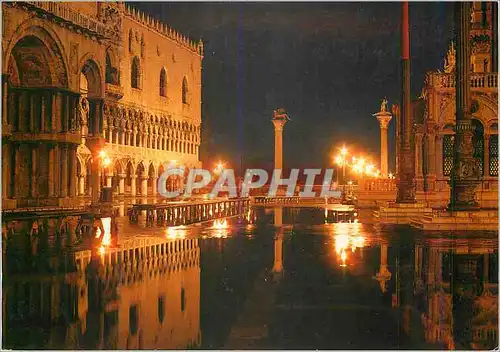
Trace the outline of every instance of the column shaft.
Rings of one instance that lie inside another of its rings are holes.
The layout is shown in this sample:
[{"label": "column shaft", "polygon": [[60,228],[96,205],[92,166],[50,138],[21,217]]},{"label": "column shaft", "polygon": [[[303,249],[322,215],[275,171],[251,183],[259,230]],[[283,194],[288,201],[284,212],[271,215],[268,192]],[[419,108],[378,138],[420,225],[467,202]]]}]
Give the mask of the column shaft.
[{"label": "column shaft", "polygon": [[490,136],[485,134],[484,137],[484,146],[483,151],[484,149],[483,168],[483,178],[487,178],[490,177],[490,168],[489,143]]},{"label": "column shaft", "polygon": [[381,173],[384,177],[388,175],[388,151],[387,132],[387,128],[385,128],[381,126],[381,156]]},{"label": "column shaft", "polygon": [[61,192],[60,196],[63,197],[67,197],[68,195],[68,146],[66,145],[62,145],[61,148],[61,180]]}]

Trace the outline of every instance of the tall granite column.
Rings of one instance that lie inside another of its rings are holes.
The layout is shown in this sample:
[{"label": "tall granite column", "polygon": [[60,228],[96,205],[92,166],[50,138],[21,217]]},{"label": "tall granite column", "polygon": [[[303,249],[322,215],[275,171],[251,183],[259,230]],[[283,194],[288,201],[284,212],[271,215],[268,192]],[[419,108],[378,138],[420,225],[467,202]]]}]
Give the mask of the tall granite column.
[{"label": "tall granite column", "polygon": [[467,2],[458,2],[454,4],[455,36],[455,40],[457,44],[456,54],[456,118],[454,152],[454,165],[451,177],[451,197],[449,206],[450,210],[465,210],[479,207],[474,198],[475,188],[477,186],[479,177],[479,168],[473,156],[474,149],[473,144],[474,127],[472,123],[470,106],[471,108],[470,75],[471,59],[470,40],[469,36],[470,30],[470,19],[471,3]]},{"label": "tall granite column", "polygon": [[388,177],[388,150],[387,135],[388,127],[389,123],[393,116],[387,111],[387,101],[385,98],[382,102],[380,111],[374,115],[379,122],[380,126],[380,136],[381,144],[380,157],[381,173],[383,177]]},{"label": "tall granite column", "polygon": [[397,199],[397,203],[415,203],[414,165],[411,144],[412,125],[411,112],[410,85],[410,56],[409,33],[409,25],[408,2],[406,1],[402,3],[401,42],[402,76],[402,92],[401,105],[400,142],[400,151],[398,157],[398,166]]},{"label": "tall granite column", "polygon": [[284,109],[278,109],[274,111],[274,112],[272,121],[274,125],[275,135],[275,156],[274,161],[275,159],[274,168],[277,169],[282,169],[283,166],[282,157],[283,152],[282,147],[283,129],[285,124],[289,119]]}]

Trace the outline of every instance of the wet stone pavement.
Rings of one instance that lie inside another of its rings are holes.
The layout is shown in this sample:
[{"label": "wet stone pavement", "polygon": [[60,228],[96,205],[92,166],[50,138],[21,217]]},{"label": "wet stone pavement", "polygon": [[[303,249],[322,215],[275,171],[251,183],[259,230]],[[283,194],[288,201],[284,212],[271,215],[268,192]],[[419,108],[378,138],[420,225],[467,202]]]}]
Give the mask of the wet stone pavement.
[{"label": "wet stone pavement", "polygon": [[[424,235],[405,226],[378,226],[359,223],[354,217],[339,219],[321,208],[253,208],[241,216],[186,226],[166,228],[129,224],[125,216],[118,221],[119,249],[59,251],[42,248],[20,256],[16,252],[16,265],[12,265],[12,248],[4,248],[3,297],[3,348],[61,349],[359,349],[489,349],[498,346],[498,233],[442,234]],[[20,265],[24,260],[38,265]]]}]

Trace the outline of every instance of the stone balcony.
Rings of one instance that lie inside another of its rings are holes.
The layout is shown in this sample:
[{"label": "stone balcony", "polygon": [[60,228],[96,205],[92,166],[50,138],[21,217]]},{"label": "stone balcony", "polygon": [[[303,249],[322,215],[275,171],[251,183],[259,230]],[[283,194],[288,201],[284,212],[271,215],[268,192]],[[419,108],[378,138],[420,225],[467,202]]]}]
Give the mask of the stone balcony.
[{"label": "stone balcony", "polygon": [[[498,91],[498,73],[472,73],[470,76],[470,85],[472,91],[478,90],[496,92]],[[429,84],[434,87],[440,90],[451,90],[455,89],[456,82],[454,73],[442,73],[434,72],[429,75]]]},{"label": "stone balcony", "polygon": [[123,97],[124,93],[123,87],[122,86],[109,83],[106,83],[105,88],[106,96],[116,99],[120,99]]}]

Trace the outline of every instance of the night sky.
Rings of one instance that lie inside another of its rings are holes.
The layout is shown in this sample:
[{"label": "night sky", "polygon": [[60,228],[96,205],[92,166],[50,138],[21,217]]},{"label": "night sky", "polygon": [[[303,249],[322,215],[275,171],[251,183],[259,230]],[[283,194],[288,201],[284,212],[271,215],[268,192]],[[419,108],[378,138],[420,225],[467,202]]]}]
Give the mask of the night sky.
[{"label": "night sky", "polygon": [[[194,39],[203,38],[206,53],[203,61],[202,136],[201,159],[210,166],[217,159],[225,160],[237,170],[240,166],[240,155],[243,154],[243,167],[271,167],[273,162],[274,134],[271,119],[274,108],[284,107],[292,120],[284,127],[284,167],[331,167],[331,156],[336,147],[345,142],[351,149],[362,150],[378,162],[380,138],[379,124],[373,114],[379,110],[381,99],[386,95],[390,105],[400,100],[400,41],[399,31],[401,3],[339,3],[143,3],[132,4]],[[421,3],[410,3],[412,96],[418,97],[422,88],[425,71],[440,68],[452,36],[452,3]],[[390,127],[389,148],[394,151],[394,119]],[[390,169],[394,170],[394,153],[390,153]]]}]

